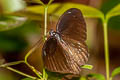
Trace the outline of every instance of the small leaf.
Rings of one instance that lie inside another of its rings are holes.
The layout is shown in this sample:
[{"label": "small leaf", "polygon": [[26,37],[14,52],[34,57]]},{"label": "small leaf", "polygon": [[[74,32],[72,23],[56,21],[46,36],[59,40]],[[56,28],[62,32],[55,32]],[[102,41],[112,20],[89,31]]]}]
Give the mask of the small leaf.
[{"label": "small leaf", "polygon": [[86,65],[88,64],[81,66],[81,68],[87,69],[91,69],[90,70],[94,67],[91,65]]},{"label": "small leaf", "polygon": [[[65,11],[71,8],[76,8],[80,9],[85,17],[90,18],[104,18],[104,16],[102,12],[95,8],[81,4],[71,3],[61,3],[63,4],[57,3],[56,3],[49,5],[48,14],[48,15],[52,14],[51,15],[59,16],[62,15]],[[42,14],[43,16],[44,12],[44,7],[42,6],[36,6],[32,7],[28,7],[27,10],[33,13],[40,14]]]},{"label": "small leaf", "polygon": [[30,78],[23,78],[25,79],[21,79],[24,80],[34,80]]},{"label": "small leaf", "polygon": [[112,78],[119,74],[120,74],[120,67],[119,67],[115,69],[114,69],[111,75]]},{"label": "small leaf", "polygon": [[22,0],[1,0],[2,8],[3,8],[3,12],[8,13],[14,12],[22,9],[25,8],[25,4],[26,5],[24,1]]},{"label": "small leaf", "polygon": [[90,74],[89,73],[88,78],[91,78],[99,80],[105,80],[105,77],[101,74]]},{"label": "small leaf", "polygon": [[106,18],[108,19],[114,16],[116,16],[120,15],[120,4],[119,4],[113,8],[107,13]]}]

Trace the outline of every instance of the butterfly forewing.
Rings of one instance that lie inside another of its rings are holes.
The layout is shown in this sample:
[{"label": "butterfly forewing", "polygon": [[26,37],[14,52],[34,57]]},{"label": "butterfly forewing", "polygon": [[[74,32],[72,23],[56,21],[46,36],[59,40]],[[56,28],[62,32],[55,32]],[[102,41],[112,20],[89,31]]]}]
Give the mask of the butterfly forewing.
[{"label": "butterfly forewing", "polygon": [[57,30],[55,30],[65,36],[70,38],[73,39],[80,41],[82,41],[86,40],[86,26],[85,21],[82,15],[81,11],[75,8],[70,8],[72,9],[67,10],[60,18],[57,25]]},{"label": "butterfly forewing", "polygon": [[88,49],[85,41],[87,36],[86,35],[86,24],[81,12],[81,11],[75,8],[70,8],[72,9],[67,10],[60,18],[57,25],[57,29],[56,31],[61,34],[61,37],[64,42],[68,45],[69,49],[69,53],[73,54],[73,57],[78,64],[80,65],[84,65],[85,63],[88,59],[89,54],[88,53]]}]

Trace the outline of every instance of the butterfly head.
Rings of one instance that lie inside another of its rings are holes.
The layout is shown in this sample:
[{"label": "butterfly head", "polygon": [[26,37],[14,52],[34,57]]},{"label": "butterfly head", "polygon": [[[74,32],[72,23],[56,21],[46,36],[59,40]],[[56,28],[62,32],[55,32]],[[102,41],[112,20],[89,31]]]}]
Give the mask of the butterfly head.
[{"label": "butterfly head", "polygon": [[51,37],[54,37],[58,39],[59,41],[60,35],[59,33],[54,31],[55,30],[50,30],[49,34],[50,34]]},{"label": "butterfly head", "polygon": [[55,31],[51,29],[49,33],[51,37],[52,36],[55,36],[56,34],[56,32]]}]

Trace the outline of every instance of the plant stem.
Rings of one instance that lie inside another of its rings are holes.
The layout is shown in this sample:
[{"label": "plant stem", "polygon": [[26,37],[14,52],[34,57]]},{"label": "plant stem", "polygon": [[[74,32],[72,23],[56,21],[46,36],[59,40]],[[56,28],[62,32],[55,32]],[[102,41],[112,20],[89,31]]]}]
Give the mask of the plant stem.
[{"label": "plant stem", "polygon": [[23,61],[18,61],[14,62],[7,63],[0,65],[0,67],[6,67],[15,65],[20,64],[25,62]]},{"label": "plant stem", "polygon": [[41,80],[42,78],[41,73],[38,71],[32,66],[27,62],[24,63],[37,75]]},{"label": "plant stem", "polygon": [[24,60],[25,58],[25,62],[27,62],[28,57],[35,51],[36,47],[36,45],[31,49],[30,50],[27,54],[26,53]]},{"label": "plant stem", "polygon": [[41,75],[43,75],[32,66],[28,63],[28,58],[36,49],[40,44],[41,43],[41,39],[35,44],[36,45],[32,47],[34,48],[30,49],[30,51],[26,54],[25,59],[25,63],[37,76],[42,79]]},{"label": "plant stem", "polygon": [[45,14],[44,19],[45,19],[44,22],[44,32],[45,40],[47,40],[47,14],[48,6],[45,6],[44,11]]},{"label": "plant stem", "polygon": [[27,62],[28,56],[32,53],[35,48],[34,46],[33,50],[32,48],[25,57],[25,64],[36,74],[39,78],[43,78],[39,75],[42,73],[38,73],[38,71],[32,66]]},{"label": "plant stem", "polygon": [[32,79],[37,79],[37,78],[24,73],[13,68],[9,67],[10,66],[16,65],[22,63],[26,63],[23,61],[15,61],[17,62],[12,62],[0,65],[1,68],[5,68],[12,71],[24,76],[28,77]]},{"label": "plant stem", "polygon": [[6,67],[7,69],[17,73],[26,77],[28,77],[34,80],[38,79],[37,78],[29,75],[17,70],[10,67]]},{"label": "plant stem", "polygon": [[44,19],[44,37],[45,35],[44,41],[48,40],[47,39],[47,19],[48,9],[49,5],[55,0],[49,0],[48,4],[45,6],[44,4],[44,15],[45,13],[44,17],[45,21]]},{"label": "plant stem", "polygon": [[[44,43],[47,39],[47,17],[48,5],[47,5],[45,6],[44,7],[44,15],[45,13],[44,18]],[[43,79],[46,80],[47,80],[46,75],[45,68],[43,68]]]},{"label": "plant stem", "polygon": [[110,75],[109,70],[109,53],[108,40],[108,31],[107,24],[107,20],[105,20],[103,21],[103,25],[104,37],[104,44],[105,54],[105,58],[106,68],[106,72],[107,80],[110,80],[110,78],[109,75],[110,77],[109,73]]},{"label": "plant stem", "polygon": [[[47,17],[48,9],[49,5],[54,1],[52,0],[50,0],[46,6],[44,6],[44,15],[45,13],[44,18],[44,43],[47,39]],[[47,80],[47,76],[48,77],[46,72],[44,67],[43,72],[43,79]]]}]

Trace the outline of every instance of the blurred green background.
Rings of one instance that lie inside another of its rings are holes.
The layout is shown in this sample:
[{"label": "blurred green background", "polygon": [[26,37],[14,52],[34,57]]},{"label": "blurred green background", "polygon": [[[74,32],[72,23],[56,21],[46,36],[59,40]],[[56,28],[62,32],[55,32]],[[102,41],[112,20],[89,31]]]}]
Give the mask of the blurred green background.
[{"label": "blurred green background", "polygon": [[[1,0],[0,3],[0,64],[24,59],[25,52],[38,41],[43,32],[44,15],[39,14],[35,14],[25,10],[27,9],[25,8],[36,6],[34,5],[39,5],[39,4],[31,2],[28,0]],[[83,70],[81,73],[85,74],[84,75],[88,73],[100,73],[105,74],[105,64],[104,57],[103,38],[103,33],[101,21],[100,21],[96,19],[86,19],[86,21],[88,29],[88,40],[90,55],[89,61],[88,63],[93,65],[95,69],[91,70]],[[119,66],[120,66],[120,59],[119,61],[120,55],[120,16],[116,16],[111,18],[108,24],[109,28],[109,36],[110,58],[110,69],[111,71],[115,68]],[[120,0],[54,0],[54,3],[62,3],[67,2],[78,3],[91,6],[101,10],[105,14],[115,6],[118,4],[120,4]],[[0,80],[20,80],[24,77],[5,69],[1,68],[0,69]],[[31,70],[30,72],[25,65],[18,65],[20,66],[15,66],[13,67],[28,74],[33,75],[34,75]],[[37,69],[41,70],[40,69],[40,64],[38,59],[36,64],[34,61],[36,61],[35,58],[39,59],[41,57],[33,55],[30,59],[31,64],[36,65]],[[54,18],[57,19],[54,21],[52,21],[53,18],[50,18],[53,16],[49,16],[48,23],[48,25],[49,27],[54,26],[54,28],[59,17]],[[116,76],[114,80],[119,80],[120,78],[119,74],[118,76]],[[47,0],[43,0],[44,3],[46,3],[49,1]],[[39,54],[41,54],[41,52],[36,52]],[[101,64],[101,66],[98,65]],[[45,10],[40,10],[43,11]]]}]

